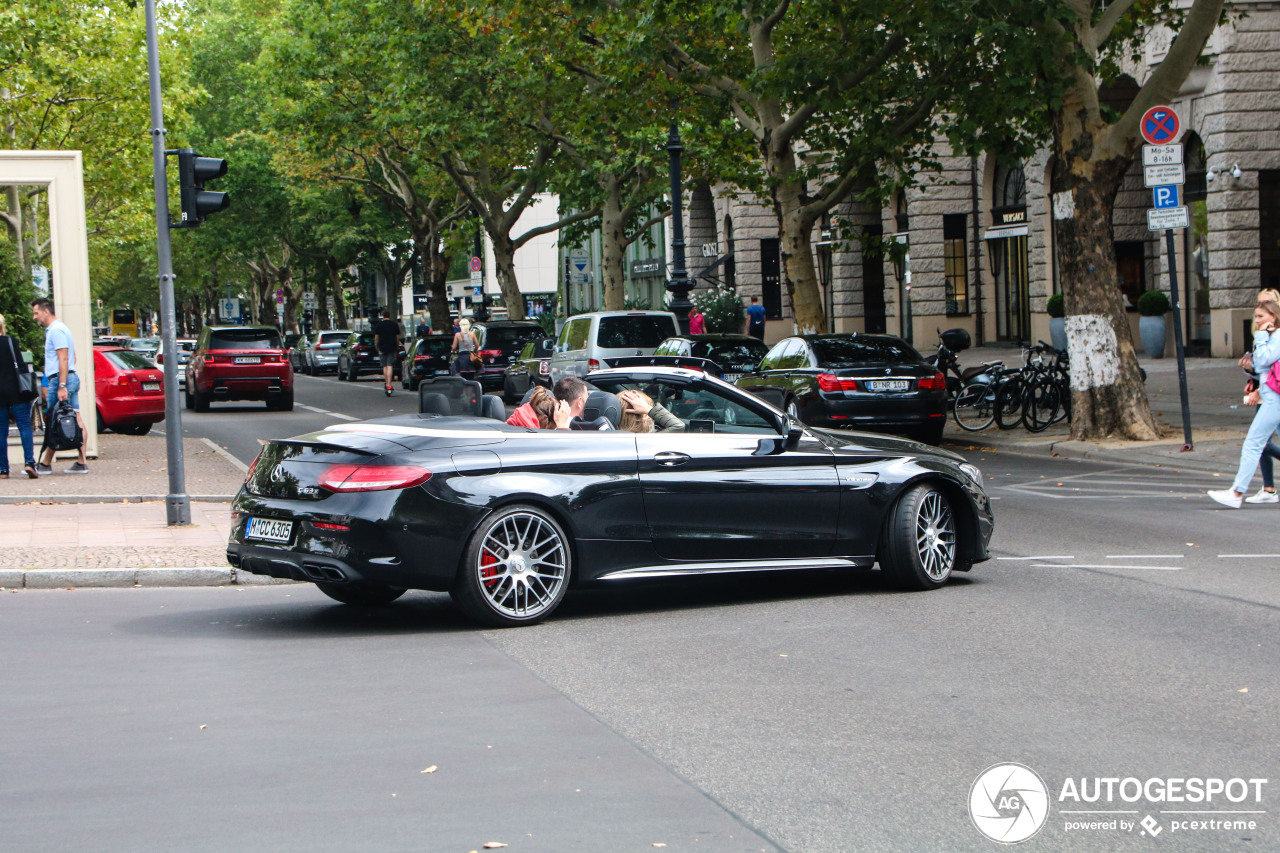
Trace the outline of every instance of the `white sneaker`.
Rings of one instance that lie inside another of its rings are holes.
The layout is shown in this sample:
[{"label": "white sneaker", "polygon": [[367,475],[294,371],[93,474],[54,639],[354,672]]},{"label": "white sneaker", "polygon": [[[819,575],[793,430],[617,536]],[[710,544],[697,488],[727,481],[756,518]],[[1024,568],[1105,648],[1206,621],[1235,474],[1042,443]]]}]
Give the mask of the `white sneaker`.
[{"label": "white sneaker", "polygon": [[1236,509],[1240,508],[1244,499],[1232,490],[1228,489],[1226,490],[1211,490],[1206,493],[1211,499],[1229,508]]},{"label": "white sneaker", "polygon": [[1258,493],[1244,499],[1244,502],[1254,504],[1262,504],[1267,503],[1269,504],[1280,503],[1280,496],[1275,492],[1269,492],[1264,489],[1260,489]]}]

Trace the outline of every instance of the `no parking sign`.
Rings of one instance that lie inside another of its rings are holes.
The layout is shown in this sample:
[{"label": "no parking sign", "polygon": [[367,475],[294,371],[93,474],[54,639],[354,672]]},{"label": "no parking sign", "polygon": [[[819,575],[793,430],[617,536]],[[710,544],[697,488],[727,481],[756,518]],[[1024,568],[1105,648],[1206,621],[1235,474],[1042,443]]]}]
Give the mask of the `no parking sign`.
[{"label": "no parking sign", "polygon": [[1170,107],[1162,105],[1151,108],[1144,113],[1140,122],[1141,135],[1146,142],[1152,145],[1164,145],[1172,142],[1177,138],[1180,128],[1180,123],[1176,112]]}]

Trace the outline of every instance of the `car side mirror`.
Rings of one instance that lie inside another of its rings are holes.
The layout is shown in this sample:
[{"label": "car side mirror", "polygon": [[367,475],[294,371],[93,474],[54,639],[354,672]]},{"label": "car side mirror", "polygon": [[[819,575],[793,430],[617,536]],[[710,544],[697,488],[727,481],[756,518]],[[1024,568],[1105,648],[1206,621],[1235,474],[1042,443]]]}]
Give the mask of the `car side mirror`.
[{"label": "car side mirror", "polygon": [[786,450],[795,450],[799,445],[800,441],[804,434],[802,429],[793,427],[788,430],[784,443]]}]

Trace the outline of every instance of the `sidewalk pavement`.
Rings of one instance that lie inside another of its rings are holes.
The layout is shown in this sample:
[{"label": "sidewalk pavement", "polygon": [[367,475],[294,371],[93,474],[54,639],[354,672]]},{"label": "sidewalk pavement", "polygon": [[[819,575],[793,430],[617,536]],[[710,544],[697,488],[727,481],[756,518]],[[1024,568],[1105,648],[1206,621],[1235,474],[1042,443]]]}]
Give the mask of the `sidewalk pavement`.
[{"label": "sidewalk pavement", "polygon": [[[276,582],[234,571],[224,561],[230,502],[241,484],[246,466],[209,440],[184,440],[184,466],[192,519],[191,526],[169,527],[166,522],[167,462],[164,436],[157,431],[143,437],[100,435],[100,458],[89,462],[89,475],[63,474],[75,455],[55,463],[53,475],[30,481],[23,474],[16,430],[10,430],[10,478],[0,483],[0,588],[209,585]],[[1176,359],[1146,360],[1148,397],[1166,436],[1154,442],[1072,441],[1066,424],[1058,424],[1037,435],[1021,429],[1002,431],[994,426],[977,433],[961,431],[949,417],[944,445],[1044,457],[1065,457],[1231,474],[1237,465],[1240,446],[1255,411],[1240,404],[1245,377],[1233,359],[1191,359],[1187,367],[1194,451],[1181,453],[1183,443]],[[1022,361],[1019,349],[988,347],[961,353],[961,363],[966,366],[999,359],[1014,366]]]}]

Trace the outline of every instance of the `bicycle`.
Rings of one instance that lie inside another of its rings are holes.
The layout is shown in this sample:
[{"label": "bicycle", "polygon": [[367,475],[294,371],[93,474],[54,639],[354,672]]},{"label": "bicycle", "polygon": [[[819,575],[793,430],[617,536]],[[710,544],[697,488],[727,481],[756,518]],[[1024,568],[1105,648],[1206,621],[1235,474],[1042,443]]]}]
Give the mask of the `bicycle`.
[{"label": "bicycle", "polygon": [[1029,432],[1041,432],[1049,426],[1070,417],[1070,395],[1067,353],[1055,349],[1041,340],[1040,346],[1034,349],[1035,356],[1028,359],[1029,376],[1026,380],[1023,402],[1023,424]]},{"label": "bicycle", "polygon": [[977,373],[969,376],[967,382],[955,395],[952,405],[953,417],[960,428],[967,431],[980,431],[990,426],[994,419],[994,402],[1000,376],[1007,372],[1002,362],[997,361],[984,363]]}]

